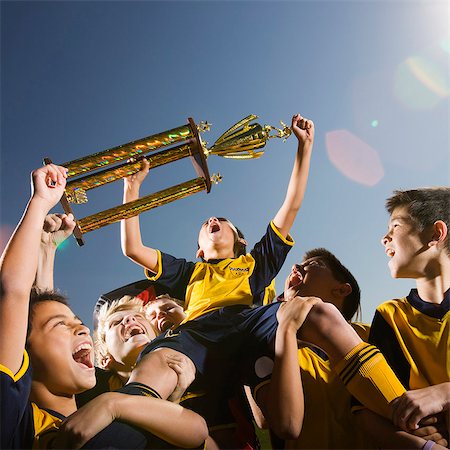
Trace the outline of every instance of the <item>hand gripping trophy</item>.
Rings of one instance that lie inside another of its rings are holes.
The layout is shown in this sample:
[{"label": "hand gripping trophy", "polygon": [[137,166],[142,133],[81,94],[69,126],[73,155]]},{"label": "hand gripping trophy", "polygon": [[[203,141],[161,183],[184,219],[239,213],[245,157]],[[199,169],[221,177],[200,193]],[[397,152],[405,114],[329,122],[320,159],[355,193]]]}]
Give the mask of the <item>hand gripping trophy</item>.
[{"label": "hand gripping trophy", "polygon": [[[218,155],[226,158],[241,159],[259,158],[264,153],[262,149],[270,138],[278,138],[287,139],[291,133],[291,129],[281,121],[282,128],[251,123],[258,118],[251,114],[231,127],[209,149],[198,133],[208,131],[211,125],[203,121],[198,125],[189,117],[188,124],[134,141],[75,160],[61,164],[68,169],[68,181],[61,203],[66,214],[73,213],[69,203],[80,204],[87,202],[87,191],[118,180],[138,172],[141,166],[141,158],[147,158],[151,169],[183,158],[190,157],[198,178],[196,178],[151,194],[134,201],[117,206],[77,220],[74,235],[80,246],[84,244],[83,234],[100,228],[115,222],[135,216],[145,211],[199,192],[205,190],[210,193],[211,183],[217,184],[223,178],[218,174],[210,177],[206,160],[211,155]],[[44,158],[44,163],[48,164],[52,162],[49,158]]]}]

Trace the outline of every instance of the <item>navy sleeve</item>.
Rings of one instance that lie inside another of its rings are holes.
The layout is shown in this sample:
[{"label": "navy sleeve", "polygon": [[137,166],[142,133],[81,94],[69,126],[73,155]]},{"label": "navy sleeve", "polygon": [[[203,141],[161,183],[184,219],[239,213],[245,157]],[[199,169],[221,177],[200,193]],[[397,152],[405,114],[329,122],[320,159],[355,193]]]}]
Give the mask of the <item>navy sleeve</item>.
[{"label": "navy sleeve", "polygon": [[157,282],[159,291],[166,293],[175,298],[182,301],[185,301],[186,290],[196,264],[181,258],[176,258],[166,253],[160,252],[160,272],[153,276],[147,271],[145,272],[147,277],[151,280]]},{"label": "navy sleeve", "polygon": [[411,368],[400,347],[394,331],[386,321],[380,312],[376,310],[371,327],[369,337],[369,343],[376,345],[385,357],[388,363],[405,388],[409,389],[410,370]]},{"label": "navy sleeve", "polygon": [[255,268],[249,280],[252,293],[254,297],[254,303],[262,306],[264,298],[264,290],[278,274],[281,268],[284,263],[288,253],[293,245],[293,241],[288,239],[284,239],[279,233],[275,231],[275,226],[270,222],[265,235],[262,238],[254,247],[250,253],[255,261]]},{"label": "navy sleeve", "polygon": [[31,448],[34,438],[34,429],[33,412],[29,397],[31,386],[31,369],[28,364],[28,357],[25,353],[24,362],[20,371],[15,377],[5,368],[0,365],[0,390],[1,394],[0,409],[0,432],[1,430],[0,448],[4,449],[11,448]]}]

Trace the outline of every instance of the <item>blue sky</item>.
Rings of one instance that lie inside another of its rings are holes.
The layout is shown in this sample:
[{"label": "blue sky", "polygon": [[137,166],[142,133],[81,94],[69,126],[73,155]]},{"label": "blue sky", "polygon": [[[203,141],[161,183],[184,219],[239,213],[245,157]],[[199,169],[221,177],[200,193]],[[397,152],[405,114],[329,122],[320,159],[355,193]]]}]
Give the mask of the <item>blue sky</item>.
[{"label": "blue sky", "polygon": [[[260,116],[259,123],[276,125],[298,112],[316,121],[316,139],[306,199],[291,233],[297,242],[276,282],[280,289],[290,267],[308,249],[322,245],[335,253],[356,276],[362,289],[363,319],[370,322],[377,304],[390,298],[405,295],[413,285],[413,280],[391,280],[380,239],[388,224],[383,201],[396,189],[449,184],[449,56],[449,2],[430,1],[284,1],[80,2],[1,2],[1,230],[2,246],[20,217],[29,196],[29,174],[47,155],[58,164],[185,124],[188,117],[213,123],[212,129],[202,137],[211,144],[231,125],[251,113]],[[202,193],[140,215],[144,243],[189,260],[195,257],[197,234],[202,221],[212,215],[228,216],[245,234],[249,243],[256,243],[282,203],[297,145],[292,137],[286,142],[271,140],[262,159],[251,161],[231,161],[212,156],[208,160],[210,172],[220,172],[225,179],[208,194]],[[79,249],[73,240],[58,251],[55,285],[69,295],[74,310],[90,325],[92,308],[100,294],[144,277],[141,269],[121,255],[118,223],[86,235],[86,245]],[[154,170],[141,189],[145,195],[195,177],[190,161],[181,161]],[[121,202],[122,182],[88,192],[89,204],[74,208],[78,219]]]}]

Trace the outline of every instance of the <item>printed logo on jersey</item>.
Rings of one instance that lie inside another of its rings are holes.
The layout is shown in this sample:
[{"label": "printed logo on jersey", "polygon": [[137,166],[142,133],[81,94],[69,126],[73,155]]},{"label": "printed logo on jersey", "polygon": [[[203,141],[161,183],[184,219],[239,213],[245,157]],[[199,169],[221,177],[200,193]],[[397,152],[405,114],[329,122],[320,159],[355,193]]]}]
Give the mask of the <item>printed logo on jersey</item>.
[{"label": "printed logo on jersey", "polygon": [[166,332],[166,333],[164,337],[169,338],[169,337],[173,337],[177,336],[181,334],[181,331],[174,331],[170,329]]},{"label": "printed logo on jersey", "polygon": [[237,275],[237,276],[246,274],[249,272],[249,268],[229,267],[229,271],[230,270],[232,274]]}]

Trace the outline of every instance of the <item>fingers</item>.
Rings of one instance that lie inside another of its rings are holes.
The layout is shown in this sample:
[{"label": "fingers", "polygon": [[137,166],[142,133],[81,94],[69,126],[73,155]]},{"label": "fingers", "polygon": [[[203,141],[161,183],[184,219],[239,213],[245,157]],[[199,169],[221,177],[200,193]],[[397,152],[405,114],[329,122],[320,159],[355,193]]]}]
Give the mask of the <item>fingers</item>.
[{"label": "fingers", "polygon": [[64,184],[67,177],[67,169],[61,166],[58,166],[54,164],[49,164],[37,170],[36,172],[41,172],[45,175],[45,179],[47,186],[52,188],[56,186],[56,185],[60,185]]},{"label": "fingers", "polygon": [[292,119],[292,128],[297,127],[303,130],[308,130],[314,127],[314,124],[312,120],[307,119],[303,117],[299,114],[295,114]]},{"label": "fingers", "polygon": [[69,232],[73,231],[76,224],[74,218],[72,214],[67,215],[65,214],[48,214],[45,219],[43,229],[45,231],[50,233],[62,230]]},{"label": "fingers", "polygon": [[50,214],[46,216],[43,227],[44,231],[49,232],[53,232],[59,230],[61,227],[62,222],[64,214]]}]

